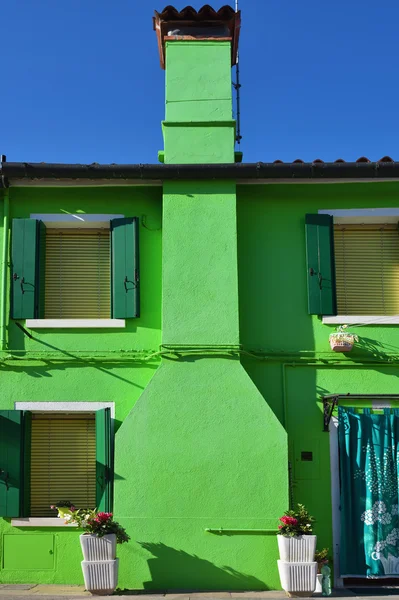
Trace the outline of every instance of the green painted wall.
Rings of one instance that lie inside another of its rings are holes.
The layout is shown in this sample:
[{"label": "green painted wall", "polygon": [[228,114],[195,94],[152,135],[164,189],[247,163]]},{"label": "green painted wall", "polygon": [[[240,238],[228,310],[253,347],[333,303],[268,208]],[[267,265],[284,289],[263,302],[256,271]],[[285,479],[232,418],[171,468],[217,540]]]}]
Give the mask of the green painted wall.
[{"label": "green painted wall", "polygon": [[236,187],[233,182],[170,182],[164,184],[163,213],[164,234],[163,239],[164,264],[163,271],[163,319],[162,328],[164,344],[206,345],[237,345],[239,341],[236,200]]},{"label": "green painted wall", "polygon": [[226,121],[232,119],[231,55],[231,47],[229,42],[211,41],[166,41],[166,121]]},{"label": "green painted wall", "polygon": [[[15,401],[82,401],[115,402],[117,429],[135,403],[158,367],[158,357],[148,360],[144,358],[158,350],[161,339],[161,246],[162,202],[159,188],[80,188],[10,188],[11,217],[29,217],[31,213],[112,213],[140,217],[141,285],[142,299],[141,318],[126,321],[126,330],[39,330],[33,333],[35,339],[31,340],[18,329],[13,321],[7,322],[8,351],[1,356],[0,365],[1,390],[0,409],[12,409]],[[22,528],[12,527],[9,519],[0,519],[0,582],[64,583],[80,584],[82,580],[80,564],[81,556],[77,531],[65,528]],[[41,570],[40,565],[48,566],[48,560],[30,565],[28,548],[21,549],[17,542],[11,544],[9,536],[20,536],[23,548],[25,536],[41,536],[25,538],[36,545],[39,557],[41,548],[47,549],[49,534],[54,535],[54,567]],[[22,568],[15,570],[15,558],[19,559]],[[2,555],[5,547],[9,557]]]},{"label": "green painted wall", "polygon": [[229,42],[215,41],[166,41],[166,116],[163,126],[165,162],[170,164],[175,163],[185,164],[194,163],[225,163],[234,162],[235,122],[232,118],[231,51]]},{"label": "green painted wall", "polygon": [[[290,461],[293,469],[291,493],[294,502],[304,502],[317,518],[316,531],[319,537],[318,545],[332,547],[332,533],[329,435],[323,432],[322,408],[318,400],[322,395],[334,393],[398,393],[397,378],[399,374],[399,333],[396,325],[350,327],[361,339],[349,355],[341,355],[331,352],[328,339],[335,326],[324,325],[319,317],[307,315],[307,283],[304,218],[306,213],[317,213],[318,209],[398,207],[399,184],[394,182],[318,185],[314,184],[249,186],[238,186],[238,226],[240,327],[241,341],[245,348],[263,352],[265,357],[262,361],[244,357],[243,363],[254,382],[288,432]],[[301,462],[300,457],[301,451],[313,451],[314,462]]]},{"label": "green painted wall", "polygon": [[[287,447],[285,431],[241,365],[237,354],[230,356],[226,347],[239,344],[237,272],[237,237],[235,184],[221,182],[170,182],[164,186],[163,221],[163,343],[174,347],[185,345],[187,352],[180,348],[180,355],[165,360],[118,432],[117,474],[115,511],[130,531],[134,531],[140,547],[136,554],[133,546],[121,550],[134,561],[122,560],[121,575],[127,582],[132,576],[147,589],[262,589],[279,586],[276,570],[276,542],[273,536],[248,535],[220,537],[205,533],[205,529],[215,527],[275,529],[278,516],[287,507]],[[128,478],[132,472],[136,483],[132,486]],[[197,347],[196,355],[186,354]]]}]

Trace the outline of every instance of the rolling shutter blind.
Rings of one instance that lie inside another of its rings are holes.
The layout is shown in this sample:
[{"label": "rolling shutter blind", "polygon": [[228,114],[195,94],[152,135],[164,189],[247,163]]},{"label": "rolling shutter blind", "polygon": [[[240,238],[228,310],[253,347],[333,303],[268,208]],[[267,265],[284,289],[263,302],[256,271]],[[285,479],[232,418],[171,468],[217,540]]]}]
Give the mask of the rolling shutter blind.
[{"label": "rolling shutter blind", "polygon": [[111,314],[110,299],[110,231],[105,229],[54,229],[48,228],[46,238],[45,285],[45,318],[110,318]]},{"label": "rolling shutter blind", "polygon": [[372,225],[335,225],[334,232],[337,296],[338,314],[353,315],[399,315],[399,234],[397,225]]},{"label": "rolling shutter blind", "polygon": [[96,502],[96,455],[95,414],[90,415],[79,413],[72,414],[47,413],[45,414],[32,414],[31,445],[30,516],[49,517],[55,514],[49,507],[61,500],[69,500],[78,508],[95,508]]}]

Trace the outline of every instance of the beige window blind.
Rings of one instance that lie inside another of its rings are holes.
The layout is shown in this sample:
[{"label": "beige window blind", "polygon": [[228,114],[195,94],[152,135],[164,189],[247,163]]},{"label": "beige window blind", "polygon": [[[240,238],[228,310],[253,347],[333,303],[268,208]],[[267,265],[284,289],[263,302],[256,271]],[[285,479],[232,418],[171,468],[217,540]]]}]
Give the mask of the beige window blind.
[{"label": "beige window blind", "polygon": [[30,484],[31,516],[52,517],[57,515],[50,509],[50,505],[56,504],[60,500],[68,500],[74,503],[77,508],[95,508],[96,500],[96,454],[95,431],[95,414],[74,413],[70,414],[52,413],[32,414],[31,447],[31,479]]},{"label": "beige window blind", "polygon": [[47,228],[46,235],[45,286],[45,318],[110,318],[111,314],[110,301],[110,230],[86,229],[57,229]]},{"label": "beige window blind", "polygon": [[335,225],[334,230],[335,260],[337,296],[337,308],[338,314],[347,315],[394,315],[399,314],[399,234],[397,225],[384,225]]}]

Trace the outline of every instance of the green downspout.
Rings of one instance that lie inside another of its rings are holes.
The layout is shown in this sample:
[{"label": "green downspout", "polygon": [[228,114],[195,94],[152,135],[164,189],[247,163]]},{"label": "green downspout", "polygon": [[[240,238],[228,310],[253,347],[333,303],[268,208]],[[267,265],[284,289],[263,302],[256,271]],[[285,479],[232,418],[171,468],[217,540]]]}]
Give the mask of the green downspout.
[{"label": "green downspout", "polygon": [[5,187],[3,199],[3,242],[1,268],[1,303],[0,326],[0,348],[2,352],[6,349],[6,331],[7,309],[7,284],[8,262],[9,223],[9,189]]}]

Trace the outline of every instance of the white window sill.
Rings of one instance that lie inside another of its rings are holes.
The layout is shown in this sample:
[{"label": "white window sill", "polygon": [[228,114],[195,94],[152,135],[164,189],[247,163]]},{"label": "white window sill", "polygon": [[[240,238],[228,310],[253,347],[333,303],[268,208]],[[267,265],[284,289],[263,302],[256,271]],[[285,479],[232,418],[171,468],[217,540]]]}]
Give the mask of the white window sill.
[{"label": "white window sill", "polygon": [[51,518],[30,517],[28,518],[15,518],[11,519],[11,525],[17,527],[77,527],[77,525],[70,524],[66,525],[63,519],[57,517]]},{"label": "white window sill", "polygon": [[125,328],[125,319],[26,319],[26,327],[31,329],[70,328]]},{"label": "white window sill", "polygon": [[394,325],[399,324],[399,315],[384,316],[382,315],[359,315],[361,316],[351,315],[347,316],[343,315],[339,315],[335,316],[323,316],[323,324],[330,324],[341,325],[345,324],[352,325]]}]

